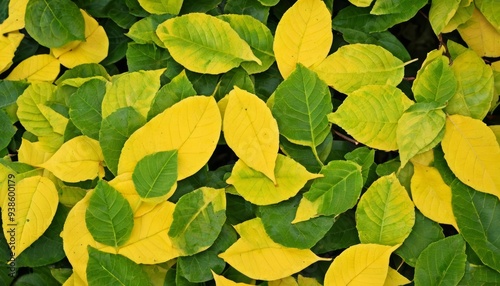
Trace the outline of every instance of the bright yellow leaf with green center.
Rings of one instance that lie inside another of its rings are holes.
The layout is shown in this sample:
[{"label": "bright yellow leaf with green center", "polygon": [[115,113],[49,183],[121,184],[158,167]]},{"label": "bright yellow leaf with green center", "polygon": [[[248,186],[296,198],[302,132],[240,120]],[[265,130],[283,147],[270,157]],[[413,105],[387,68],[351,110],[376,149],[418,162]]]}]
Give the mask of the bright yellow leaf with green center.
[{"label": "bright yellow leaf with green center", "polygon": [[83,136],[78,136],[64,143],[49,160],[42,164],[40,166],[49,170],[57,177],[63,181],[68,182],[77,182],[104,176],[104,168],[102,164],[104,160],[103,154],[98,141],[82,135]]},{"label": "bright yellow leaf with green center", "polygon": [[156,14],[160,15],[165,14],[170,14],[175,15],[179,14],[180,10],[182,6],[183,0],[138,0],[139,3],[142,8],[148,12],[152,14]]},{"label": "bright yellow leaf with green center", "polygon": [[328,286],[359,285],[373,286],[384,285],[388,272],[390,254],[401,245],[389,246],[374,244],[359,244],[350,247],[337,256],[326,272],[324,284]]},{"label": "bright yellow leaf with green center", "polygon": [[479,191],[495,195],[500,198],[500,148],[495,136],[491,129],[486,126],[482,121],[461,115],[452,115],[447,117],[445,133],[442,143],[445,158],[450,168],[460,181]]},{"label": "bright yellow leaf with green center", "polygon": [[14,33],[10,33],[5,36],[0,34],[0,74],[10,68],[13,63],[12,61],[14,57],[15,52],[20,44],[24,36],[23,34],[16,32]]},{"label": "bright yellow leaf with green center", "polygon": [[159,70],[138,71],[121,74],[112,78],[112,83],[107,86],[107,90],[102,102],[102,117],[105,118],[120,108],[130,106],[140,113],[145,118],[146,118],[156,94],[160,87],[160,77],[166,69],[157,69]]},{"label": "bright yellow leaf with green center", "polygon": [[15,67],[11,72],[5,79],[13,81],[20,80],[25,80],[29,82],[53,82],[57,77],[60,71],[60,64],[58,59],[51,55],[45,54],[41,54],[32,56],[24,60]]},{"label": "bright yellow leaf with green center", "polygon": [[124,198],[129,202],[135,217],[139,217],[147,213],[153,209],[158,203],[152,203],[144,202],[140,196],[137,192],[132,178],[133,173],[129,172],[130,173],[123,173],[117,176],[108,183],[125,197]]},{"label": "bright yellow leaf with green center", "polygon": [[199,13],[192,13],[167,20],[158,26],[156,32],[160,40],[165,44],[174,60],[189,70],[200,73],[217,74],[224,73],[238,66],[243,62],[248,61],[252,61],[261,64],[261,62],[253,53],[250,47],[227,22],[210,15]]},{"label": "bright yellow leaf with green center", "polygon": [[479,10],[474,9],[472,16],[469,20],[462,25],[458,27],[458,31],[463,39],[471,49],[475,51],[480,57],[500,57],[500,32],[492,26],[490,22],[483,16]]},{"label": "bright yellow leaf with green center", "polygon": [[384,85],[397,86],[403,78],[405,64],[385,49],[379,46],[370,44],[352,44],[341,47],[313,69],[318,75],[323,80],[330,86],[342,93],[350,94],[356,90],[367,85]]},{"label": "bright yellow leaf with green center", "polygon": [[23,29],[25,26],[25,20],[24,22],[26,9],[29,0],[10,0],[8,10],[8,17],[0,25],[0,35],[19,30]]},{"label": "bright yellow leaf with green center", "polygon": [[213,270],[211,270],[216,286],[252,286],[252,284],[243,283],[241,282],[235,282],[221,275],[216,274]]},{"label": "bright yellow leaf with green center", "polygon": [[255,218],[239,224],[234,227],[241,237],[223,253],[218,256],[223,259],[241,273],[253,279],[270,281],[280,279],[291,275],[300,271],[315,262],[322,260],[330,260],[318,257],[310,249],[304,249],[288,248],[274,242],[267,234],[260,218]]},{"label": "bright yellow leaf with green center", "polygon": [[299,0],[284,13],[276,28],[274,44],[273,47],[276,60],[281,75],[286,79],[290,73],[294,70],[297,63],[302,63],[304,66],[309,67],[320,62],[326,58],[332,44],[333,38],[331,23],[331,14],[323,1],[317,0]]},{"label": "bright yellow leaf with green center", "polygon": [[109,40],[104,29],[97,21],[84,11],[80,9],[85,23],[85,41],[74,41],[69,43],[62,47],[51,49],[52,54],[58,59],[62,65],[68,68],[72,68],[80,64],[93,63],[99,63],[108,56]]},{"label": "bright yellow leaf with green center", "polygon": [[235,87],[228,95],[228,102],[225,110],[223,126],[224,136],[227,144],[246,165],[255,170],[263,173],[275,183],[276,181],[274,172],[279,145],[279,132],[277,123],[270,110],[265,103],[255,95],[239,88]]},{"label": "bright yellow leaf with green center", "polygon": [[451,189],[443,180],[439,172],[436,168],[426,166],[413,162],[414,169],[414,173],[411,179],[411,192],[413,201],[416,207],[420,210],[422,214],[436,222],[444,224],[449,224],[454,226],[458,229],[452,208],[452,196]]},{"label": "bright yellow leaf with green center", "polygon": [[[28,247],[38,239],[47,229],[51,223],[56,212],[59,200],[57,191],[55,186],[51,180],[45,177],[37,176],[32,176],[19,181],[16,185],[15,197],[9,196],[4,202],[2,206],[2,224],[4,235],[8,242],[14,243],[15,249],[14,256],[17,257]],[[15,198],[15,201],[11,201],[11,198]]]},{"label": "bright yellow leaf with green center", "polygon": [[303,188],[307,181],[315,178],[322,177],[322,175],[310,173],[301,165],[292,159],[288,157],[279,154],[276,161],[274,172],[276,180],[276,184],[262,173],[255,170],[246,165],[242,160],[238,160],[234,166],[231,175],[226,182],[234,186],[237,192],[246,200],[257,205],[266,205],[275,204],[288,199],[294,196]]},{"label": "bright yellow leaf with green center", "polygon": [[152,119],[142,127],[135,131],[124,144],[120,158],[118,168],[118,174],[133,172],[137,162],[147,155],[158,152],[177,149],[178,153],[178,181],[194,174],[206,164],[214,151],[219,139],[221,128],[221,119],[219,110],[216,102],[213,97],[200,96],[192,96],[182,100],[164,111]]},{"label": "bright yellow leaf with green center", "polygon": [[394,269],[390,267],[389,267],[386,279],[384,283],[384,286],[394,286],[405,285],[411,283],[411,281]]},{"label": "bright yellow leaf with green center", "polygon": [[32,166],[38,166],[44,163],[51,157],[52,157],[53,153],[44,146],[39,142],[31,142],[23,138],[22,137],[22,142],[18,152],[18,161],[24,163],[28,164]]},{"label": "bright yellow leaf with green center", "polygon": [[156,206],[150,211],[142,216],[134,218],[134,226],[130,238],[125,244],[118,248],[118,253],[125,256],[139,264],[155,264],[162,263],[177,257],[180,255],[180,251],[174,247],[168,233],[173,220],[174,204],[168,201],[164,201]]}]

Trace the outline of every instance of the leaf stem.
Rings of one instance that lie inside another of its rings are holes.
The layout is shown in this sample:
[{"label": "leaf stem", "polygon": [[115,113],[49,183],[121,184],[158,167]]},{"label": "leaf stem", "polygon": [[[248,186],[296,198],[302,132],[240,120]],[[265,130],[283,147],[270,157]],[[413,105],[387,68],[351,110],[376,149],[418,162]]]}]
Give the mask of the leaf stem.
[{"label": "leaf stem", "polygon": [[316,147],[314,146],[315,147],[311,147],[313,153],[316,160],[320,165],[322,168],[324,165],[324,164],[321,159],[320,159],[318,154],[317,151]]}]

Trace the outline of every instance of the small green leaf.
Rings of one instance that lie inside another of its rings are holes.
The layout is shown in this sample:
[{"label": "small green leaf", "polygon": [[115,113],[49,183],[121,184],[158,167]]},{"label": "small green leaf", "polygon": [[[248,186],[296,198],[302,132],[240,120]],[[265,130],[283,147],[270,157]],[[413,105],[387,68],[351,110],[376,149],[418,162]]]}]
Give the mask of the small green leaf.
[{"label": "small green leaf", "polygon": [[8,115],[0,109],[0,150],[8,146],[12,138],[16,132],[16,129],[10,119]]},{"label": "small green leaf", "polygon": [[85,219],[88,230],[96,241],[110,246],[117,247],[124,244],[130,236],[134,225],[133,214],[132,209],[126,199],[116,190],[104,181],[99,181],[94,192],[90,198],[88,207],[85,215]]},{"label": "small green leaf", "polygon": [[424,67],[417,72],[417,76],[412,86],[413,93],[417,102],[432,102],[434,101],[441,105],[446,103],[453,97],[457,90],[458,84],[457,80],[449,64],[449,58],[441,56],[436,59],[434,59]]},{"label": "small green leaf", "polygon": [[465,250],[466,246],[462,236],[458,234],[459,235],[450,236],[436,242],[430,244],[427,248],[423,250],[416,263],[415,270],[415,285],[456,285],[462,278],[465,272],[465,268],[467,256],[466,257]]},{"label": "small green leaf", "polygon": [[140,197],[146,201],[151,201],[160,202],[167,199],[172,195],[176,185],[177,179],[177,150],[172,150],[170,151],[158,152],[146,156],[138,162],[133,172],[132,177],[136,190]]},{"label": "small green leaf", "polygon": [[85,26],[83,17],[77,5],[71,1],[67,0],[30,0],[26,8],[26,29],[30,35],[41,45],[51,48],[56,48],[61,47],[72,41],[78,40],[82,41],[85,40]]},{"label": "small green leaf", "polygon": [[159,0],[161,1],[155,0],[138,0],[139,3],[143,9],[150,13],[155,14],[161,15],[162,14],[170,14],[175,15],[179,14],[180,11],[183,3],[183,0]]},{"label": "small green leaf", "polygon": [[216,189],[204,187],[187,194],[181,197],[177,203],[173,215],[173,221],[168,234],[171,238],[173,243],[181,252],[183,256],[189,256],[208,249],[218,237],[226,218],[226,198],[224,189]]},{"label": "small green leaf", "polygon": [[88,246],[89,257],[87,267],[86,266],[87,279],[89,286],[114,285],[147,286],[152,285],[148,276],[139,265],[126,257],[121,255],[102,252],[90,246]]},{"label": "small green leaf", "polygon": [[387,50],[404,62],[412,60],[411,59],[410,55],[405,46],[401,43],[399,39],[390,32],[386,31],[372,33],[368,33],[362,30],[364,27],[360,26],[359,30],[349,29],[343,30],[343,37],[345,41],[351,44],[361,43],[364,44],[371,44],[380,46]]},{"label": "small green leaf", "polygon": [[321,254],[329,252],[340,249],[344,249],[349,247],[360,243],[356,226],[355,215],[354,210],[350,210],[337,216],[335,221],[333,225],[330,229],[316,245],[312,249],[313,253]]},{"label": "small green leaf", "polygon": [[21,81],[16,81],[0,80],[0,94],[3,94],[0,98],[0,109],[2,109],[12,105],[13,104],[15,104],[17,99],[29,85],[29,84],[26,83]]}]

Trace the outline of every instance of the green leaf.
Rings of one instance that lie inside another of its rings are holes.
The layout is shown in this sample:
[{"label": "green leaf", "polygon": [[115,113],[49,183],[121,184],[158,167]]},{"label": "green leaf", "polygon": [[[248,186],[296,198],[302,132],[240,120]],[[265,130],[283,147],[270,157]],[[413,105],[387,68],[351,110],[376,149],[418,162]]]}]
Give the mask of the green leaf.
[{"label": "green leaf", "polygon": [[315,245],[327,233],[334,223],[333,217],[319,217],[294,224],[292,223],[300,201],[301,197],[300,195],[286,201],[273,205],[259,207],[259,216],[262,220],[266,232],[271,238],[275,242],[287,247],[303,249],[308,249]]},{"label": "green leaf", "polygon": [[417,72],[417,76],[412,86],[413,93],[417,102],[436,102],[441,105],[446,103],[453,97],[456,92],[458,87],[458,83],[454,73],[449,64],[449,58],[441,56],[432,61]]},{"label": "green leaf", "polygon": [[156,33],[157,26],[168,19],[172,18],[172,15],[168,14],[164,14],[162,15],[151,15],[144,18],[134,23],[130,28],[126,36],[132,39],[135,43],[140,44],[151,44],[153,43],[159,46],[164,48],[163,42],[159,39]]},{"label": "green leaf", "polygon": [[442,33],[448,33],[452,32],[458,28],[458,27],[466,22],[471,18],[473,13],[475,9],[475,5],[471,5],[471,2],[468,0],[462,0],[458,8],[455,13],[446,26],[446,27],[443,28]]},{"label": "green leaf", "polygon": [[249,45],[239,37],[238,33],[227,23],[215,17],[209,15],[198,13],[193,13],[170,19],[159,25],[156,31],[158,36],[168,49],[173,58],[179,63],[189,70],[200,73],[217,74],[224,73],[246,61],[253,61],[261,65],[261,62],[253,53]]},{"label": "green leaf", "polygon": [[354,92],[345,99],[336,112],[328,115],[329,121],[338,125],[345,130],[358,141],[372,148],[389,151],[392,150],[397,150],[397,130],[398,122],[406,109],[411,106],[413,102],[400,90],[391,86],[365,86]]},{"label": "green leaf", "polygon": [[126,257],[121,255],[102,252],[88,245],[88,250],[89,256],[88,263],[86,268],[87,278],[89,286],[112,285],[116,285],[145,286],[152,285],[148,276],[139,265]]},{"label": "green leaf", "polygon": [[[293,159],[302,165],[310,172],[314,172],[316,173],[320,171],[322,166],[315,156],[313,152],[311,147],[299,145],[293,143],[289,141],[284,137],[280,137],[280,148],[285,154]],[[325,140],[319,145],[315,147],[318,156],[323,163],[326,160],[332,149],[333,141],[333,137],[331,133],[329,133]]]},{"label": "green leaf", "polygon": [[0,109],[0,150],[8,146],[11,140],[16,132],[16,128],[13,126],[11,121],[8,115]]},{"label": "green leaf", "polygon": [[364,147],[360,147],[344,155],[345,159],[356,163],[361,166],[361,171],[363,179],[363,185],[366,185],[369,181],[370,177],[373,173],[373,169],[375,157],[375,150]]},{"label": "green leaf", "polygon": [[397,1],[391,0],[376,0],[375,3],[370,12],[371,14],[376,15],[399,14],[408,10],[411,5],[415,5],[414,0],[401,0]]},{"label": "green leaf", "polygon": [[83,134],[91,138],[98,140],[99,138],[99,131],[101,127],[102,116],[101,113],[101,107],[104,96],[106,92],[106,82],[99,79],[93,79],[88,81],[78,88],[78,90],[69,97],[69,112],[70,118],[74,125],[80,129]]},{"label": "green leaf", "polygon": [[432,28],[435,34],[439,35],[450,21],[453,17],[457,11],[462,0],[433,0],[431,6],[429,13],[429,20]]},{"label": "green leaf", "polygon": [[237,241],[237,233],[231,226],[224,224],[218,238],[215,241],[211,247],[204,251],[191,256],[185,256],[177,258],[177,265],[179,273],[189,281],[195,283],[208,281],[213,279],[211,271],[212,270],[216,273],[222,273],[226,265],[225,261],[218,257],[218,254],[222,253],[234,243]]},{"label": "green leaf", "polygon": [[[432,103],[417,103],[408,108],[401,117],[398,122],[397,131],[397,139],[401,162],[401,166],[405,166],[408,161],[414,156],[434,148],[443,138],[444,134],[446,119],[446,114],[441,110],[436,102]],[[418,141],[414,139],[418,137]]]},{"label": "green leaf", "polygon": [[498,285],[500,282],[500,273],[486,266],[467,263],[465,270],[465,274],[462,279],[458,285],[460,286],[475,285]]},{"label": "green leaf", "polygon": [[479,192],[463,184],[456,178],[451,185],[452,191],[452,202],[453,212],[457,222],[460,232],[464,238],[476,253],[484,264],[500,272],[500,241],[498,240],[500,228],[499,226],[500,218],[500,202],[497,197],[486,193]]},{"label": "green leaf", "polygon": [[335,221],[333,225],[327,233],[323,237],[312,249],[313,252],[319,254],[327,253],[335,250],[348,248],[349,247],[360,243],[356,226],[355,215],[354,210],[350,210],[337,216]]},{"label": "green leaf", "polygon": [[275,61],[273,49],[273,36],[268,27],[254,17],[247,15],[226,14],[218,16],[218,18],[230,24],[231,28],[235,30],[242,39],[248,43],[252,51],[261,63],[255,62],[243,62],[241,65],[243,69],[247,71],[248,74],[253,74],[266,71]]},{"label": "green leaf", "polygon": [[0,98],[0,109],[2,109],[16,103],[17,98],[20,96],[29,85],[29,84],[26,83],[21,81],[16,81],[0,80],[0,94],[3,94]]},{"label": "green leaf", "polygon": [[321,215],[327,216],[341,214],[354,206],[358,200],[363,186],[363,180],[360,166],[354,162],[335,160],[328,163],[328,165],[324,166],[320,173],[325,177],[315,179],[309,190],[305,192],[298,208],[294,223],[307,220]]},{"label": "green leaf", "polygon": [[459,114],[482,120],[486,115],[490,108],[494,92],[494,84],[493,73],[491,67],[485,64],[483,60],[474,52],[470,50],[458,56],[453,62],[452,69],[458,81],[458,90],[450,100],[445,110],[449,114]]},{"label": "green leaf", "polygon": [[406,190],[399,182],[395,174],[391,174],[380,178],[372,184],[360,199],[356,212],[356,221],[361,243],[372,243],[386,245],[396,245],[402,243],[409,235],[415,222],[415,215],[414,206]]},{"label": "green leaf", "polygon": [[168,65],[171,60],[170,54],[164,49],[158,47],[153,43],[143,44],[139,44],[132,42],[128,43],[128,47],[126,53],[127,64],[129,71],[151,70],[163,68]]},{"label": "green leaf", "polygon": [[66,80],[72,79],[76,79],[83,78],[81,79],[90,78],[97,78],[101,77],[110,80],[111,78],[106,70],[102,65],[93,63],[89,64],[85,64],[79,65],[73,68],[66,71],[57,79],[55,83],[59,86],[59,88],[63,85]]},{"label": "green leaf", "polygon": [[244,69],[240,68],[235,68],[226,73],[221,76],[220,80],[214,95],[215,99],[218,101],[224,97],[236,86],[251,93],[255,93],[254,83],[253,83],[252,79]]},{"label": "green leaf", "polygon": [[56,48],[61,47],[72,41],[78,40],[82,41],[85,40],[85,27],[83,17],[77,5],[68,0],[30,0],[26,8],[26,30],[39,44],[51,48]]},{"label": "green leaf", "polygon": [[258,0],[227,0],[227,1],[224,7],[224,14],[244,14],[249,15],[262,22],[263,23],[267,23],[268,15],[269,17],[270,7],[265,6]]},{"label": "green leaf", "polygon": [[126,199],[116,190],[104,181],[99,181],[92,195],[89,200],[89,206],[86,211],[85,216],[86,225],[93,238],[98,242],[115,247],[122,245],[127,241],[131,234],[134,223],[132,209]]},{"label": "green leaf", "polygon": [[117,110],[107,117],[102,120],[99,136],[99,142],[105,159],[106,165],[111,172],[116,175],[118,167],[118,162],[121,154],[121,150],[127,140],[131,135],[135,131],[145,124],[146,122],[145,118],[132,107],[125,107]]},{"label": "green leaf", "polygon": [[140,197],[146,201],[160,202],[167,199],[172,195],[175,189],[177,180],[177,150],[158,152],[146,156],[138,162],[133,172],[132,177],[136,190]]},{"label": "green leaf", "polygon": [[226,199],[224,189],[216,189],[204,187],[187,194],[181,197],[177,203],[173,215],[173,221],[168,234],[171,238],[173,243],[181,252],[185,256],[192,255],[207,249],[212,245],[219,235],[226,218]]},{"label": "green leaf", "polygon": [[431,220],[425,217],[420,211],[416,210],[415,213],[415,223],[413,227],[409,236],[405,240],[401,246],[397,249],[395,253],[401,257],[409,266],[415,267],[418,258],[424,249],[430,244],[444,238],[443,229],[438,223]]},{"label": "green leaf", "polygon": [[207,12],[217,7],[222,1],[223,0],[184,0],[181,10],[180,14],[185,14],[193,12]]},{"label": "green leaf", "polygon": [[330,132],[330,125],[327,118],[332,109],[331,95],[327,85],[313,72],[299,63],[294,71],[290,74],[288,78],[279,85],[275,92],[274,101],[272,112],[278,123],[280,134],[284,136],[293,143],[306,146],[313,148],[313,153],[316,153],[316,147],[324,141]]},{"label": "green leaf", "polygon": [[465,272],[465,266],[467,257],[465,253],[465,242],[460,234],[451,236],[430,244],[427,248],[423,250],[416,263],[415,270],[415,285],[456,285],[462,278]]},{"label": "green leaf", "polygon": [[349,94],[367,85],[386,85],[395,86],[399,84],[403,78],[404,72],[404,63],[382,47],[369,44],[351,44],[342,47],[322,61],[314,70],[327,84],[342,93]]},{"label": "green leaf", "polygon": [[362,43],[363,44],[371,44],[380,46],[387,50],[397,57],[402,61],[410,61],[411,58],[409,53],[405,47],[398,38],[394,36],[391,32],[387,31],[371,33],[363,32],[363,27],[359,27],[360,30],[348,29],[343,30],[343,36],[344,40],[350,44]]}]

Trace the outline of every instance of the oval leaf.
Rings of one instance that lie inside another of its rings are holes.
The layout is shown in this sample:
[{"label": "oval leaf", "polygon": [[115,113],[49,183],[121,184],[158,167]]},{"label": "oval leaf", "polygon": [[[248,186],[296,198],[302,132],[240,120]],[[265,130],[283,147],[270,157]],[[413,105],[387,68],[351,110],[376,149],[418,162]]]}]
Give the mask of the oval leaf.
[{"label": "oval leaf", "polygon": [[449,59],[443,56],[440,56],[424,66],[417,72],[417,76],[412,86],[413,93],[417,102],[436,102],[440,105],[447,103],[449,99],[451,99],[457,90],[458,86],[457,80],[453,71],[449,65]]},{"label": "oval leaf", "polygon": [[333,36],[331,25],[331,14],[323,1],[317,0],[303,0],[297,2],[284,13],[276,28],[274,45],[273,46],[279,70],[285,80],[295,68],[297,63],[300,63],[307,67],[309,67],[319,62],[326,58],[332,44]]},{"label": "oval leaf", "polygon": [[13,81],[21,80],[25,80],[29,82],[38,82],[42,81],[47,82],[53,82],[59,74],[60,70],[60,63],[54,56],[50,55],[34,55],[24,60],[15,67],[11,72],[5,79]]}]

